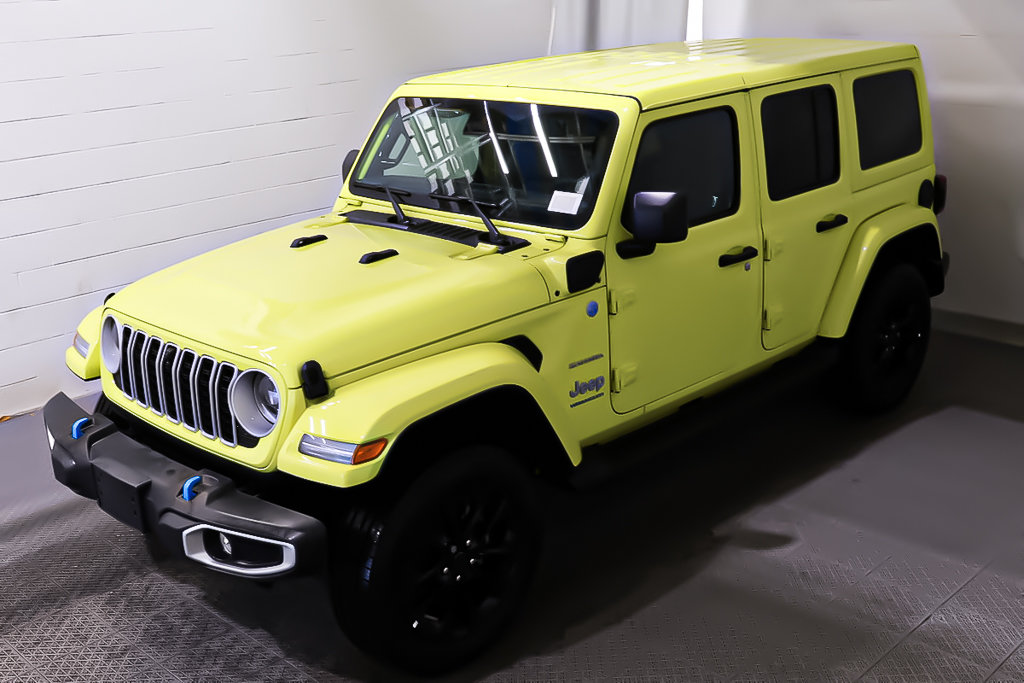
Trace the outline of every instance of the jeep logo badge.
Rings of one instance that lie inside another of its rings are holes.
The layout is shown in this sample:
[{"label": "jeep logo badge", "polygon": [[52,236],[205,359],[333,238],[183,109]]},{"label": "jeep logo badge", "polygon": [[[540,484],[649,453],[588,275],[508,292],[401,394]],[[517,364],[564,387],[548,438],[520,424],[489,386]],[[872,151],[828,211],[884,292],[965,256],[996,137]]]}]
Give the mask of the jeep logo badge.
[{"label": "jeep logo badge", "polygon": [[598,392],[605,384],[605,376],[600,376],[585,382],[576,381],[574,389],[570,390],[569,395],[570,398],[575,398],[589,392]]}]

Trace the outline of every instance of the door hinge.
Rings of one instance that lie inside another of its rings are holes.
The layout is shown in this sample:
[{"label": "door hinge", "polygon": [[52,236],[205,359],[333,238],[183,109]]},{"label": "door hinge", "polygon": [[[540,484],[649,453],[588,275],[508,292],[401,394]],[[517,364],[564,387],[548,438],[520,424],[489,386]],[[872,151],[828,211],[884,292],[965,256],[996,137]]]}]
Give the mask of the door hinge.
[{"label": "door hinge", "polygon": [[762,330],[771,330],[773,326],[777,326],[781,319],[781,310],[777,307],[765,307],[763,311],[762,326]]},{"label": "door hinge", "polygon": [[616,315],[635,301],[635,289],[619,289],[609,291],[609,296],[608,311],[610,315]]},{"label": "door hinge", "polygon": [[614,393],[619,393],[627,386],[635,381],[637,376],[637,364],[631,363],[612,369],[611,376],[611,391]]},{"label": "door hinge", "polygon": [[763,257],[764,261],[770,261],[778,257],[781,252],[780,244],[778,240],[770,240],[766,239],[764,242]]}]

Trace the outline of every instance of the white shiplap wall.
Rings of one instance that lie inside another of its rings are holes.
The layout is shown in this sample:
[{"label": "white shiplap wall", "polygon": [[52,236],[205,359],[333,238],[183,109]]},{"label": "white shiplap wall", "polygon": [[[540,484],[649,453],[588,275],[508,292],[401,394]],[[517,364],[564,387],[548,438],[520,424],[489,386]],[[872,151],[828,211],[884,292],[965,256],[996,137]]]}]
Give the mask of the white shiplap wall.
[{"label": "white shiplap wall", "polygon": [[[945,247],[952,256],[946,291],[933,305],[949,314],[968,316],[968,324],[956,323],[956,329],[1006,340],[1019,337],[1024,321],[1024,194],[1020,190],[1024,172],[1024,3],[1019,0],[821,0],[717,0],[706,3],[704,33],[707,38],[742,36],[835,37],[913,42],[919,46],[928,80],[938,169],[949,177],[949,204],[939,220]],[[1012,338],[1003,327],[991,331],[985,320],[1012,324]]]},{"label": "white shiplap wall", "polygon": [[410,76],[446,69],[544,54],[548,45],[552,3],[548,0],[434,0],[430,2],[376,3],[335,0],[176,0],[27,0],[0,2],[0,417],[35,408],[60,389],[76,397],[94,390],[66,370],[62,359],[79,319],[112,291],[164,266],[224,244],[325,211],[336,196],[340,162],[346,150],[360,144],[390,90]]}]

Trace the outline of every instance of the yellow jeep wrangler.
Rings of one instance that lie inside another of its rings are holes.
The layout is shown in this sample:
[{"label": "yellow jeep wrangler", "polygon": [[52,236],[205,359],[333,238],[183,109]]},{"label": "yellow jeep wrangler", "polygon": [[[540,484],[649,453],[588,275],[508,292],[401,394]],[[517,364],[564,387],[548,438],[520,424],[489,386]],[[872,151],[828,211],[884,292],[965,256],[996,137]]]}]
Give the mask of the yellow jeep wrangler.
[{"label": "yellow jeep wrangler", "polygon": [[101,379],[103,397],[91,416],[61,393],[44,408],[56,479],[169,550],[222,572],[263,580],[297,572],[324,572],[344,631],[359,647],[413,669],[436,671],[465,662],[495,638],[521,604],[539,553],[544,517],[531,493],[537,477],[562,478],[607,443],[826,340],[836,340],[844,397],[862,410],[879,411],[899,403],[915,382],[930,335],[930,298],[943,290],[946,264],[935,219],[945,200],[945,178],[936,174],[923,70],[912,45],[854,41],[752,39],[654,45],[538,59],[417,78],[399,87],[361,150],[346,157],[343,188],[331,214],[274,230],[167,268],[121,290],[86,317],[65,357],[68,367],[83,380]]}]

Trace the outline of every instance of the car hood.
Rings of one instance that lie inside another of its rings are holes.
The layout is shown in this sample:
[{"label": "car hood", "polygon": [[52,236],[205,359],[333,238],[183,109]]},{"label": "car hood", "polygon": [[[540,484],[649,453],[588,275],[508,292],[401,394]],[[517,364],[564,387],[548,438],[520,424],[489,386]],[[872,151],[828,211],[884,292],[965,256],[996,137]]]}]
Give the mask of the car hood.
[{"label": "car hood", "polygon": [[[433,237],[382,227],[343,222],[314,229],[301,223],[265,233],[190,259],[144,278],[120,291],[108,304],[111,308],[152,326],[277,368],[291,388],[300,385],[298,370],[308,360],[317,360],[330,377],[549,302],[549,293],[541,275],[519,252],[482,254],[481,249]],[[395,248],[399,255],[369,263],[359,263],[364,254]],[[328,238],[296,249],[289,246],[295,239],[320,234]]]}]

